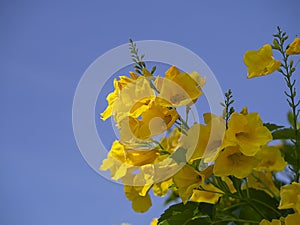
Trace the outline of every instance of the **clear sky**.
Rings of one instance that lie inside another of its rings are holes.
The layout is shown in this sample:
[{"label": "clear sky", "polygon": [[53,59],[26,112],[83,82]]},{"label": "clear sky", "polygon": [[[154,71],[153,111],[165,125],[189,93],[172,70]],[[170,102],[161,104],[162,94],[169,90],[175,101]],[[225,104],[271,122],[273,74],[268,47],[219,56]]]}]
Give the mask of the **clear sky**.
[{"label": "clear sky", "polygon": [[111,49],[127,42],[130,37],[137,41],[153,39],[174,42],[190,49],[204,59],[216,76],[223,90],[232,89],[236,100],[236,109],[248,105],[250,111],[259,111],[264,121],[286,124],[285,116],[288,108],[283,95],[283,79],[277,74],[250,80],[246,80],[246,69],[242,61],[244,52],[249,49],[257,49],[263,45],[272,41],[272,34],[276,32],[276,26],[280,25],[292,38],[300,34],[300,2],[296,0],[284,1],[262,1],[258,0],[246,1],[155,1],[94,1],[74,1],[68,0],[36,1],[0,0],[0,99],[1,103],[0,120],[0,225],[51,225],[55,224],[90,225],[120,225],[123,221],[135,225],[147,225],[153,217],[158,217],[163,211],[163,200],[153,198],[153,207],[145,214],[134,213],[124,195],[122,186],[108,181],[94,172],[83,159],[76,145],[72,129],[72,104],[76,86],[87,67],[98,57]]}]

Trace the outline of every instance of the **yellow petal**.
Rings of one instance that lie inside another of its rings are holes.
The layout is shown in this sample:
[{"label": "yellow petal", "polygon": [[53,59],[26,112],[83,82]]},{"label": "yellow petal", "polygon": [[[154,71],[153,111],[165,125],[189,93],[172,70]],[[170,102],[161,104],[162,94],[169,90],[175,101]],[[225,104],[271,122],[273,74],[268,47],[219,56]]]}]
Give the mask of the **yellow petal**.
[{"label": "yellow petal", "polygon": [[299,213],[295,213],[293,214],[289,214],[285,219],[285,225],[299,225],[300,218],[300,214]]},{"label": "yellow petal", "polygon": [[216,176],[227,176],[232,175],[236,177],[241,179],[247,177],[252,171],[254,167],[256,167],[259,162],[258,161],[255,157],[251,156],[246,156],[241,152],[239,147],[237,146],[231,146],[226,148],[221,152],[220,152],[216,160],[213,171]]},{"label": "yellow petal", "polygon": [[158,220],[159,219],[155,218],[151,221],[151,224],[149,225],[157,225],[158,224]]},{"label": "yellow petal", "polygon": [[291,43],[286,51],[287,55],[293,55],[300,54],[300,38],[298,37],[296,37],[292,43]]},{"label": "yellow petal", "polygon": [[260,161],[259,165],[255,168],[255,170],[262,171],[274,171],[278,172],[283,170],[286,166],[287,164],[281,154],[280,149],[274,146],[263,146],[260,151],[257,152],[256,156]]},{"label": "yellow petal", "polygon": [[222,195],[222,191],[217,188],[211,184],[202,184],[201,187],[208,191],[198,190],[193,190],[193,194],[191,198],[191,201],[198,202],[203,202],[213,204],[215,204]]},{"label": "yellow petal", "polygon": [[156,78],[155,83],[156,88],[160,91],[158,97],[164,100],[163,104],[169,104],[166,106],[174,106],[176,107],[186,105],[190,105],[197,100],[200,95],[202,95],[201,89],[205,83],[205,78],[202,78],[197,72],[193,72],[189,74],[187,73],[181,73],[177,67],[171,66],[165,73],[165,78],[159,77]]},{"label": "yellow petal", "polygon": [[280,204],[278,208],[281,209],[286,209],[293,208],[296,212],[300,212],[300,183],[294,182],[293,183],[285,186],[281,187],[280,194],[281,199]]},{"label": "yellow petal", "polygon": [[272,136],[270,132],[263,124],[258,113],[251,113],[246,115],[237,113],[233,113],[230,120],[228,124],[228,130],[226,130],[223,145],[223,147],[239,145],[240,146],[240,150],[244,155],[249,156],[254,156],[261,148],[261,146],[265,145],[272,140]]},{"label": "yellow petal", "polygon": [[146,212],[152,205],[151,199],[149,194],[148,193],[144,196],[142,196],[139,194],[139,190],[136,190],[140,187],[129,186],[125,185],[124,187],[124,191],[127,198],[129,200],[132,202],[132,207],[134,211],[144,213],[142,212]]},{"label": "yellow petal", "polygon": [[210,167],[206,170],[201,172],[197,171],[193,168],[191,166],[185,165],[181,170],[174,175],[173,180],[175,184],[178,188],[178,192],[184,204],[186,204],[188,200],[189,200],[193,193],[193,189],[197,188],[202,184],[203,184],[206,179],[210,176],[212,171],[212,167]]},{"label": "yellow petal", "polygon": [[152,189],[154,194],[157,196],[164,196],[168,193],[169,187],[173,184],[173,180],[171,179],[169,179],[167,180],[153,185]]},{"label": "yellow petal", "polygon": [[282,225],[280,220],[274,219],[273,218],[272,222],[269,221],[265,219],[264,219],[258,224],[261,225]]},{"label": "yellow petal", "polygon": [[272,51],[272,48],[270,44],[266,44],[258,50],[257,51],[253,50],[250,50],[245,53],[244,58],[244,62],[247,67],[248,71],[248,75],[247,78],[251,78],[261,76],[267,75],[272,73],[278,69],[280,67],[281,63],[280,61],[274,59]]}]

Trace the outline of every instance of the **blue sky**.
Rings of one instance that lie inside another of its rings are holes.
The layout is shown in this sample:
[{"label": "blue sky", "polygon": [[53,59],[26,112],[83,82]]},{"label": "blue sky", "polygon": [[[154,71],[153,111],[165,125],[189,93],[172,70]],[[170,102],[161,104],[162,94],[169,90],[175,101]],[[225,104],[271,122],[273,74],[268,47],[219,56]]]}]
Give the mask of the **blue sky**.
[{"label": "blue sky", "polygon": [[0,99],[2,104],[0,114],[0,180],[0,224],[11,225],[46,225],[50,224],[95,225],[118,225],[125,222],[135,225],[144,225],[164,211],[163,200],[153,198],[153,207],[145,214],[134,213],[124,195],[122,186],[108,181],[94,172],[83,159],[76,145],[72,129],[72,104],[76,86],[87,67],[98,57],[111,49],[127,42],[129,37],[135,40],[161,40],[174,42],[190,49],[204,59],[216,76],[223,90],[232,89],[236,100],[236,109],[248,105],[250,111],[259,111],[264,121],[286,124],[285,116],[288,109],[283,94],[283,79],[277,74],[250,80],[246,80],[246,69],[242,60],[244,52],[249,49],[257,49],[263,45],[272,41],[272,36],[278,24],[290,35],[291,39],[300,34],[299,24],[300,18],[299,10],[300,4],[298,0],[284,1],[195,1],[105,1],[42,1],[17,1],[1,0],[0,5]]}]

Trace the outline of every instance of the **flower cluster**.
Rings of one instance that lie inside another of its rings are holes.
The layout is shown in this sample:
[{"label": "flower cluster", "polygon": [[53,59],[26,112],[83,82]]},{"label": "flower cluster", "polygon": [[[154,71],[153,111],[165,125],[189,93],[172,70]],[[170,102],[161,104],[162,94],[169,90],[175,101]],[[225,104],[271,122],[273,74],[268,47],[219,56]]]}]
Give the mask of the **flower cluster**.
[{"label": "flower cluster", "polygon": [[[114,80],[114,92],[110,93],[107,98],[108,106],[105,111],[101,114],[103,121],[112,116],[120,133],[120,140],[116,140],[113,144],[107,158],[103,162],[100,169],[105,170],[110,169],[111,177],[116,180],[122,179],[126,196],[132,203],[133,209],[138,212],[145,212],[151,205],[151,201],[148,192],[152,188],[155,195],[163,196],[166,195],[169,187],[172,183],[170,176],[176,170],[178,165],[174,159],[170,157],[179,147],[179,142],[183,134],[188,128],[187,121],[184,121],[176,109],[183,106],[188,108],[192,106],[203,93],[201,89],[205,83],[205,78],[201,77],[197,72],[188,73],[182,72],[174,66],[171,66],[165,73],[164,77],[159,76],[155,77],[144,67],[140,76],[134,72],[130,72],[130,77],[122,76]],[[162,135],[168,133],[168,135]]]},{"label": "flower cluster", "polygon": [[[248,78],[264,76],[277,71],[284,76],[288,89],[285,93],[290,107],[289,119],[291,126],[287,128],[269,123],[264,123],[258,112],[249,112],[246,106],[240,112],[234,111],[231,89],[225,94],[224,111],[223,115],[203,114],[203,123],[189,120],[190,109],[203,94],[202,90],[206,80],[196,72],[187,73],[174,66],[169,67],[164,76],[154,76],[155,70],[149,71],[138,56],[134,57],[136,72],[129,72],[130,76],[122,76],[114,80],[114,91],[107,96],[108,106],[101,116],[104,121],[112,116],[120,133],[119,140],[114,141],[106,159],[102,163],[100,170],[110,170],[112,179],[122,181],[127,199],[132,202],[132,208],[137,212],[146,212],[151,206],[150,189],[157,197],[169,194],[168,203],[181,197],[182,203],[172,205],[159,219],[154,219],[151,224],[233,224],[258,224],[262,225],[277,224],[295,225],[300,219],[300,154],[299,143],[300,139],[298,109],[300,102],[296,100],[295,80],[291,78],[296,69],[290,56],[300,54],[300,38],[285,46],[288,37],[278,27],[278,33],[274,35],[273,44],[266,44],[258,50],[247,51],[244,56],[244,61],[248,71]],[[282,56],[282,60],[275,59],[272,51],[278,51]],[[282,176],[288,177],[290,181],[283,181]],[[280,140],[280,144],[274,144],[273,140]],[[179,111],[185,108],[185,115]]]}]

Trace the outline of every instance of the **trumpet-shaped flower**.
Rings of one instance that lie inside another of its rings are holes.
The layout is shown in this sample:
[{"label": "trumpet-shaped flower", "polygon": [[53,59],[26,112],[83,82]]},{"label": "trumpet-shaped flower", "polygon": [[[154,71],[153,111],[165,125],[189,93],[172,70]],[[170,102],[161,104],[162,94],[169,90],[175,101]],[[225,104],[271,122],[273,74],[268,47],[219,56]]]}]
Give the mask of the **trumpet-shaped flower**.
[{"label": "trumpet-shaped flower", "polygon": [[187,158],[191,163],[196,160],[203,158],[205,162],[213,162],[219,153],[220,149],[222,143],[225,130],[225,121],[220,117],[208,113],[204,115],[204,120],[207,125],[195,124],[188,130],[187,135],[182,137],[180,141],[180,146],[187,150]]},{"label": "trumpet-shaped flower", "polygon": [[272,73],[278,69],[280,67],[281,63],[279,60],[275,60],[273,56],[271,44],[267,44],[263,46],[263,47],[256,51],[257,50],[250,50],[245,53],[244,58],[244,62],[245,64],[248,68],[248,74],[247,78],[251,78],[261,76],[267,75]]},{"label": "trumpet-shaped flower", "polygon": [[298,37],[296,37],[292,43],[291,43],[286,51],[287,55],[291,55],[300,54],[300,38]]},{"label": "trumpet-shaped flower", "polygon": [[149,194],[147,190],[144,194],[140,191],[145,187],[134,186],[130,186],[126,185],[124,187],[124,191],[127,198],[129,200],[132,202],[132,207],[134,211],[139,212],[146,212],[152,205],[151,199]]},{"label": "trumpet-shaped flower", "polygon": [[240,151],[246,156],[254,156],[261,148],[261,146],[265,145],[272,140],[272,136],[270,132],[263,124],[258,113],[251,113],[246,115],[237,113],[233,113],[230,120],[228,124],[228,129],[225,133],[224,141],[222,146],[224,147],[238,145],[240,146]]},{"label": "trumpet-shaped flower", "polygon": [[263,146],[260,151],[257,152],[256,156],[260,161],[259,165],[255,168],[255,170],[262,171],[274,171],[278,172],[283,170],[286,166],[287,164],[282,156],[280,151],[277,147],[273,146]]},{"label": "trumpet-shaped flower", "polygon": [[117,180],[127,175],[127,171],[131,168],[138,166],[143,166],[149,164],[153,164],[156,159],[159,155],[159,151],[156,149],[140,149],[136,150],[122,144],[118,141],[115,141],[112,146],[108,154],[107,159],[104,159],[100,168],[100,170],[110,170],[111,176],[113,179]]},{"label": "trumpet-shaped flower", "polygon": [[179,69],[172,65],[165,73],[165,78],[158,76],[155,81],[155,85],[160,94],[158,96],[161,100],[161,104],[172,107],[174,106],[176,107],[186,105],[190,105],[198,99],[202,94],[201,89],[205,83],[205,78],[200,77],[200,76],[197,72],[193,72],[189,74],[184,72],[182,74]]},{"label": "trumpet-shaped flower", "polygon": [[281,199],[280,204],[278,208],[281,209],[287,209],[292,208],[297,212],[299,213],[300,211],[300,183],[294,182],[293,183],[282,187],[280,191],[280,195]]},{"label": "trumpet-shaped flower", "polygon": [[114,91],[109,94],[108,95],[106,99],[108,103],[108,105],[104,112],[100,114],[103,121],[104,120],[105,120],[112,116],[113,112],[113,106],[116,100],[117,100],[122,89],[128,85],[130,83],[137,79],[137,77],[135,73],[132,72],[130,73],[131,77],[132,78],[130,78],[126,76],[120,76],[119,79],[120,80],[114,79]]},{"label": "trumpet-shaped flower", "polygon": [[169,130],[177,119],[178,118],[178,114],[176,110],[167,108],[168,107],[160,106],[155,100],[148,105],[149,106],[148,110],[141,113],[140,118],[128,117],[119,122],[120,136],[121,142],[127,142],[138,139],[139,140],[144,140],[149,138],[160,134],[167,130]]},{"label": "trumpet-shaped flower", "polygon": [[247,156],[242,153],[239,146],[229,146],[231,147],[227,147],[222,151],[220,152],[215,162],[215,164],[213,170],[214,174],[218,176],[227,176],[232,175],[236,177],[241,179],[247,177],[258,164],[260,162],[253,156]]},{"label": "trumpet-shaped flower", "polygon": [[197,189],[201,184],[204,184],[204,182],[212,173],[212,168],[211,166],[209,167],[205,170],[200,172],[196,170],[192,167],[188,165],[185,165],[185,166],[181,168],[181,170],[174,175],[173,180],[175,184],[178,188],[178,193],[184,204],[186,204],[193,194],[193,189]]},{"label": "trumpet-shaped flower", "polygon": [[137,118],[143,113],[147,111],[151,106],[151,102],[155,100],[156,97],[153,88],[152,88],[148,79],[142,76],[140,76],[135,80],[129,83],[124,87],[119,92],[115,100],[112,105],[112,109],[111,110],[115,120],[118,123],[125,118],[131,116],[129,117]]}]

